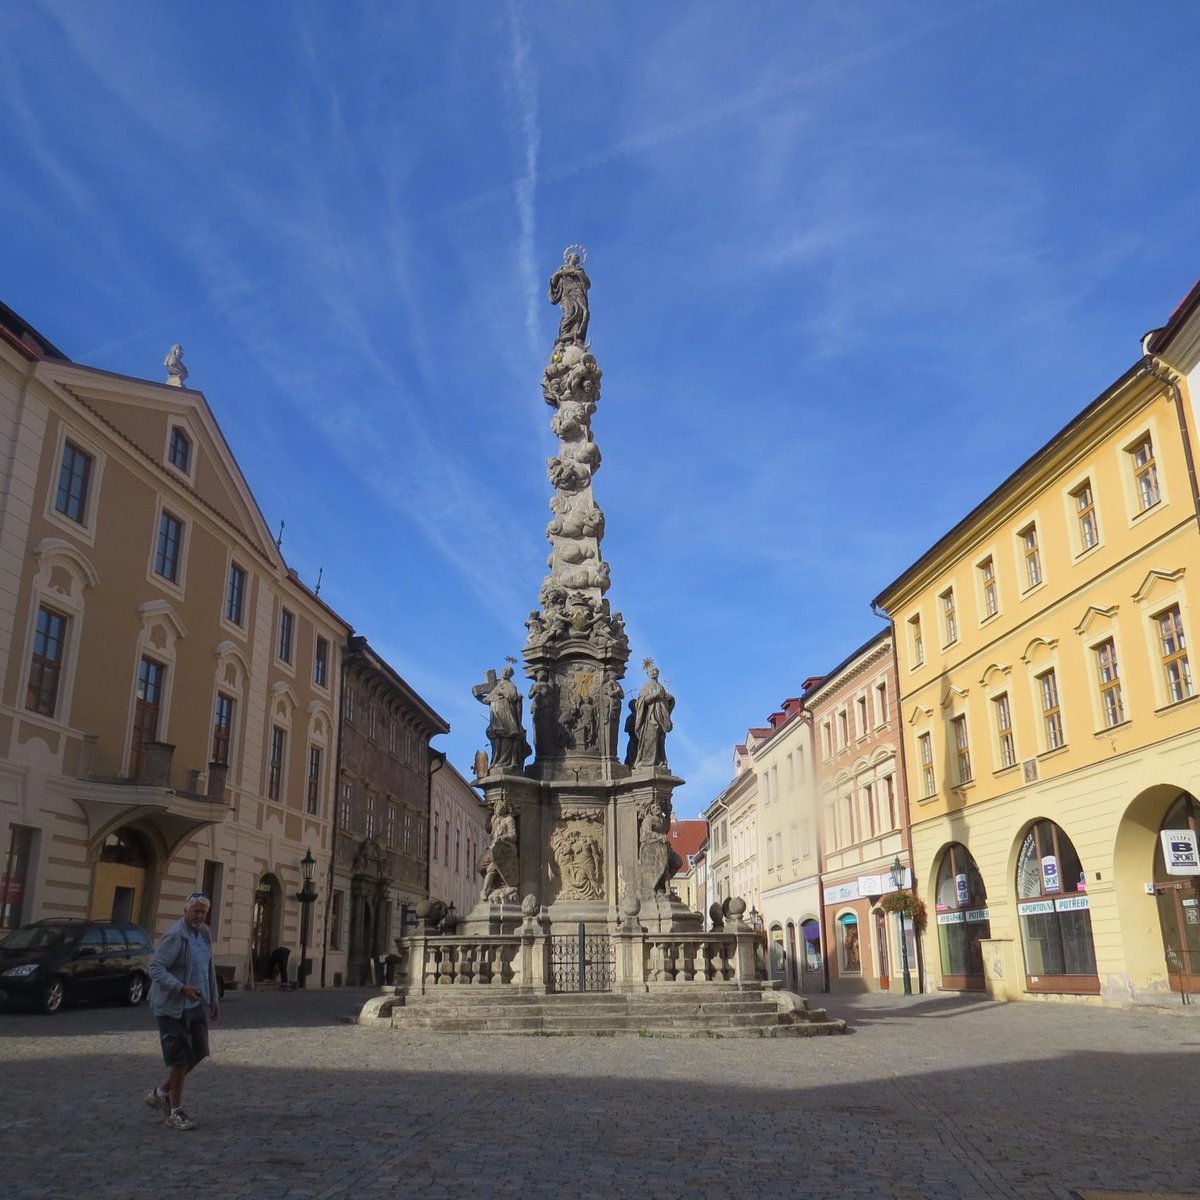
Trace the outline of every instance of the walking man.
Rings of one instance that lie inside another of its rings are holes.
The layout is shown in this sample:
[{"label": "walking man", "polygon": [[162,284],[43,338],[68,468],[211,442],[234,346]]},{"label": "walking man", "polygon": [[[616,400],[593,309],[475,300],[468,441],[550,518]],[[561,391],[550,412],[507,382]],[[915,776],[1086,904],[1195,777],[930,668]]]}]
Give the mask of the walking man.
[{"label": "walking man", "polygon": [[218,1019],[217,987],[207,916],[211,905],[208,896],[194,891],[185,901],[184,916],[168,929],[155,951],[148,970],[152,980],[149,999],[158,1024],[163,1057],[169,1073],[163,1083],[145,1095],[147,1105],[164,1113],[167,1126],[181,1130],[193,1130],[195,1126],[182,1107],[183,1080],[209,1054],[208,1021]]}]

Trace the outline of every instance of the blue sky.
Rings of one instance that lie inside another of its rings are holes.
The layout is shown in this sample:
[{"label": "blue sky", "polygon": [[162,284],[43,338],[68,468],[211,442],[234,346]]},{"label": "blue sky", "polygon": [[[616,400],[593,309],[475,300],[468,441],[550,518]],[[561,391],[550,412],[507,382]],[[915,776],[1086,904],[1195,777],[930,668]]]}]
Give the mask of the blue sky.
[{"label": "blue sky", "polygon": [[205,391],[272,528],[285,519],[284,555],[367,638],[453,723],[441,744],[465,772],[487,722],[469,687],[519,648],[545,567],[551,437],[538,383],[558,322],[545,285],[568,242],[590,248],[593,349],[606,375],[594,432],[605,458],[594,488],[607,519],[612,605],[626,613],[634,665],[653,655],[678,700],[669,760],[689,783],[675,795],[678,815],[695,815],[731,777],[730,748],[808,677],[826,671],[879,627],[868,601],[1135,359],[1141,333],[1163,322],[1197,276],[1197,143],[1186,51],[1200,36],[1195,4],[649,3],[84,3],[0,5],[1,298],[81,363],[157,379],[168,347],[183,342],[193,385]]}]

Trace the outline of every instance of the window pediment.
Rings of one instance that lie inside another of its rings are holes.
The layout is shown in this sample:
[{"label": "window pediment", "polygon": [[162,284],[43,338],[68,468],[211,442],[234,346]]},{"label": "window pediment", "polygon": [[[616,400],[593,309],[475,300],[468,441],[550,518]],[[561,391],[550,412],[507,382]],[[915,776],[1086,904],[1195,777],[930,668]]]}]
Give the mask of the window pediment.
[{"label": "window pediment", "polygon": [[1133,599],[1139,603],[1151,602],[1157,594],[1175,592],[1185,576],[1186,568],[1182,568],[1169,572],[1153,568],[1147,575],[1138,589],[1133,595]]}]

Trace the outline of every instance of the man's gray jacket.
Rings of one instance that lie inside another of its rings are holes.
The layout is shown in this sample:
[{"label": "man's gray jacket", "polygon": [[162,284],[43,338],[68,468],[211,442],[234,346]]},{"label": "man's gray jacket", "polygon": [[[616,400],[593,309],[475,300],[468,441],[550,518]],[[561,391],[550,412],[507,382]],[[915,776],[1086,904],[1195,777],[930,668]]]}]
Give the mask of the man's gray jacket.
[{"label": "man's gray jacket", "polygon": [[[182,917],[167,930],[155,951],[149,967],[149,973],[152,980],[149,995],[150,1006],[155,1016],[180,1017],[187,1002],[183,994],[183,988],[188,977],[191,953],[191,939],[186,921]],[[211,953],[211,939],[208,925],[202,924],[196,934],[209,945],[209,995],[211,1004],[216,1004],[218,995],[215,969]]]}]

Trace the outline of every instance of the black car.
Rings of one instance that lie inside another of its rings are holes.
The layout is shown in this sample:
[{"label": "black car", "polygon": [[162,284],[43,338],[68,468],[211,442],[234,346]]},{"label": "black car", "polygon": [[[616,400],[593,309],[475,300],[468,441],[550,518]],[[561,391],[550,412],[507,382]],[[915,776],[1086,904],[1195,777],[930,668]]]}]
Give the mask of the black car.
[{"label": "black car", "polygon": [[144,928],[128,922],[50,919],[22,927],[0,938],[0,1002],[34,1005],[47,1015],[57,1012],[65,1001],[119,999],[129,1005],[141,1004],[148,995],[148,967],[154,951],[150,936]]}]

